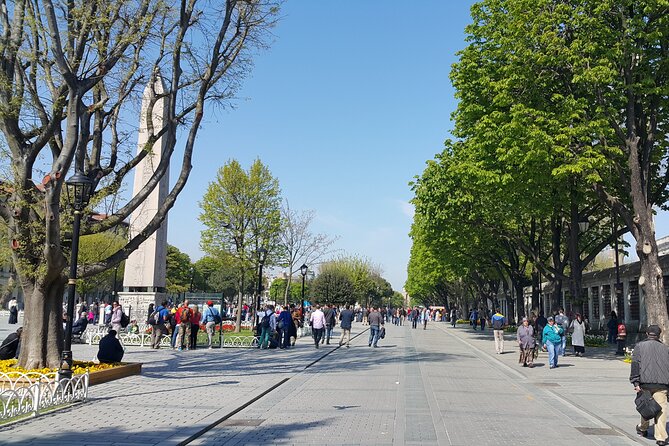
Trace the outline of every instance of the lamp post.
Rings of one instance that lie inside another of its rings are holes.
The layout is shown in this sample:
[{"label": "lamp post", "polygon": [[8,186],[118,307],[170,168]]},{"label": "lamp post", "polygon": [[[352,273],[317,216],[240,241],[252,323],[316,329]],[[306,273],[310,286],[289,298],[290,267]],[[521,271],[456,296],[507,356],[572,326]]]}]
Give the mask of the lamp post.
[{"label": "lamp post", "polygon": [[264,263],[266,259],[267,254],[267,250],[262,247],[257,250],[259,266],[258,283],[257,291],[256,312],[256,317],[258,316],[260,309],[260,301],[262,290],[262,274]]},{"label": "lamp post", "polygon": [[79,171],[75,171],[75,174],[65,182],[68,202],[73,209],[74,216],[73,227],[70,266],[68,285],[67,318],[59,374],[60,378],[65,379],[71,379],[72,375],[72,368],[73,360],[71,348],[72,329],[74,313],[74,303],[77,275],[77,266],[79,242],[81,218],[83,211],[89,202],[93,186],[93,182]]},{"label": "lamp post", "polygon": [[305,280],[308,270],[308,266],[304,263],[300,268],[300,270],[302,277],[301,299],[301,305],[300,303],[301,313],[301,320],[303,324],[304,322],[304,310],[305,288]]}]

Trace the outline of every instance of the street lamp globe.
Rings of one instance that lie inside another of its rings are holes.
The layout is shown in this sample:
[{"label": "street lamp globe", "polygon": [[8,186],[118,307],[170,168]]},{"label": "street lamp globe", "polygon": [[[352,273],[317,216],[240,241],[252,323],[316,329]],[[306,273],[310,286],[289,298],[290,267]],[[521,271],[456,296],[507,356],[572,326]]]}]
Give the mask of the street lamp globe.
[{"label": "street lamp globe", "polygon": [[302,276],[306,276],[308,271],[308,266],[305,264],[304,264],[300,267],[300,271],[302,275]]},{"label": "street lamp globe", "polygon": [[90,201],[93,183],[90,179],[79,171],[77,171],[65,182],[68,202],[75,212],[81,212],[87,206]]}]

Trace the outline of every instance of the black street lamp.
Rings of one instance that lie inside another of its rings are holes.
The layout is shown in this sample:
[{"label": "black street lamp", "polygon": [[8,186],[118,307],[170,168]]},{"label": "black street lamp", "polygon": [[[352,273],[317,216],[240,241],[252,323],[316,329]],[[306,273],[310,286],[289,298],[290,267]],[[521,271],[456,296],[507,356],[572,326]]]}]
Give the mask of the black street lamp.
[{"label": "black street lamp", "polygon": [[303,324],[304,322],[304,310],[305,288],[305,280],[308,270],[308,266],[304,263],[300,268],[300,270],[302,277],[301,299],[301,320]]},{"label": "black street lamp", "polygon": [[589,220],[586,216],[582,216],[579,220],[578,222],[579,230],[580,233],[584,233],[588,230],[589,226]]},{"label": "black street lamp", "polygon": [[268,250],[262,247],[257,250],[259,266],[258,283],[257,291],[256,312],[256,317],[258,316],[260,309],[260,303],[261,295],[263,287],[262,282],[262,276],[263,268],[267,255]]},{"label": "black street lamp", "polygon": [[84,209],[88,205],[91,195],[93,186],[93,182],[79,171],[75,171],[75,174],[65,182],[68,202],[73,209],[74,216],[69,277],[68,282],[68,295],[66,328],[64,337],[59,376],[64,379],[71,379],[72,373],[73,358],[71,348],[72,329],[74,313],[74,303],[77,275],[77,267],[81,217]]}]

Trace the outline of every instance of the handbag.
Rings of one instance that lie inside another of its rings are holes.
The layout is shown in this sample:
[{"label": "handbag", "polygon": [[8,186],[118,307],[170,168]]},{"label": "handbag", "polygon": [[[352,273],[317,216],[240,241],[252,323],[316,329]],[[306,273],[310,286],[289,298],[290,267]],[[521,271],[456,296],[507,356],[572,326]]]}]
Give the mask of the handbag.
[{"label": "handbag", "polygon": [[645,420],[654,419],[662,410],[661,406],[653,399],[652,394],[648,391],[644,390],[637,393],[635,400],[636,409]]},{"label": "handbag", "polygon": [[379,338],[384,340],[386,332],[385,327],[382,326],[380,329]]}]

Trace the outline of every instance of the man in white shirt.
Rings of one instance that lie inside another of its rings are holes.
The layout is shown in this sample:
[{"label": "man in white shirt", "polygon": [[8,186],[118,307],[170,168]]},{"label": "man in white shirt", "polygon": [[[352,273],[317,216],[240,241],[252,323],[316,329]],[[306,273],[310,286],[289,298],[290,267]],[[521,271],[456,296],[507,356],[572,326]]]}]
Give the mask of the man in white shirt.
[{"label": "man in white shirt", "polygon": [[318,348],[323,336],[326,323],[325,317],[323,312],[321,311],[321,307],[317,303],[316,310],[311,313],[310,319],[310,323],[312,327],[313,337],[314,337],[315,347]]}]

